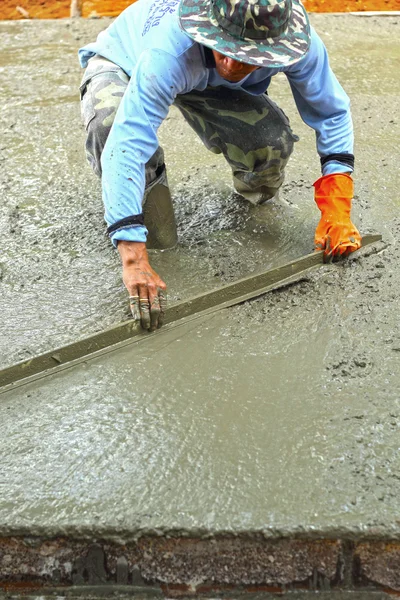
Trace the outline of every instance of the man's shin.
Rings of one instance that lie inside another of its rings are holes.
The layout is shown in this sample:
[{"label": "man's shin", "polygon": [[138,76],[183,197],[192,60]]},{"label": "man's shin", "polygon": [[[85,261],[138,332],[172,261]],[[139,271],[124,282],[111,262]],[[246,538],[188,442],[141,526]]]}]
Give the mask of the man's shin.
[{"label": "man's shin", "polygon": [[148,230],[148,236],[146,245],[148,249],[170,249],[176,246],[178,240],[177,229],[171,196],[166,177],[166,176],[154,183],[146,192],[143,206],[144,222]]}]

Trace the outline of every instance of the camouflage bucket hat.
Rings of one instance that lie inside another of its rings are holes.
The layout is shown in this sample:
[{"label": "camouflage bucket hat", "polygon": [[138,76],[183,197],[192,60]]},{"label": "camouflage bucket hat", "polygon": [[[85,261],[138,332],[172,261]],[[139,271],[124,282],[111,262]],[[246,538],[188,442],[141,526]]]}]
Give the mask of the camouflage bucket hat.
[{"label": "camouflage bucket hat", "polygon": [[300,0],[181,0],[179,8],[180,25],[185,32],[197,42],[241,62],[264,67],[280,68],[294,64],[306,54],[310,45],[310,26],[307,14]]}]

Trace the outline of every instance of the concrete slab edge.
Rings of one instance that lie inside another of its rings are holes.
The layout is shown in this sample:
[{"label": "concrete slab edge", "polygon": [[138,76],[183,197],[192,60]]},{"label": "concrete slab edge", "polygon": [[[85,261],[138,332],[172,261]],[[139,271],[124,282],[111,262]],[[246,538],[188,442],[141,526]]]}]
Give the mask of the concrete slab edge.
[{"label": "concrete slab edge", "polygon": [[282,594],[286,592],[304,591],[313,592],[372,590],[400,595],[400,542],[372,540],[358,542],[339,539],[272,539],[233,537],[219,537],[210,539],[150,537],[139,539],[136,543],[120,544],[103,541],[93,542],[56,538],[48,540],[29,537],[2,537],[0,541],[0,590],[7,594],[54,593],[58,595],[94,595],[99,596],[129,593],[158,595],[171,598],[195,596],[219,597],[227,594],[231,597],[244,592],[258,594]]},{"label": "concrete slab edge", "polygon": [[[291,600],[311,600],[317,597],[321,600],[389,600],[398,596],[389,591],[370,588],[355,590],[345,590],[344,589],[318,590],[290,589],[284,591],[266,591],[250,592],[244,589],[230,589],[219,593],[217,597],[207,594],[196,596],[205,600],[211,599],[232,600],[241,600],[245,597],[254,600],[271,600],[285,597]],[[61,588],[54,588],[42,591],[25,593],[12,592],[0,593],[0,600],[43,600],[48,598],[76,600],[102,600],[110,597],[110,587],[99,588],[75,587],[69,590]],[[114,586],[112,596],[121,600],[135,598],[135,600],[147,600],[155,598],[169,598],[160,593],[150,592],[126,586]],[[179,600],[191,600],[193,595],[187,595],[179,596]]]},{"label": "concrete slab edge", "polygon": [[[353,590],[341,590],[322,591],[307,591],[303,590],[297,591],[290,590],[286,592],[255,592],[250,594],[252,600],[270,600],[277,598],[287,597],[291,600],[308,600],[315,599],[316,595],[321,600],[389,600],[395,596],[389,592],[368,589],[355,591]],[[70,592],[66,592],[61,589],[57,588],[48,592],[40,593],[40,595],[28,594],[20,594],[12,593],[0,594],[0,600],[42,600],[49,597],[58,599],[65,598],[72,600],[99,600],[109,596],[109,591],[103,594],[95,589],[89,593],[86,591],[76,591],[75,589]],[[148,600],[148,598],[158,597],[150,594],[142,595],[135,590],[117,587],[113,593],[113,597],[117,597],[120,600],[135,598],[135,600]],[[249,597],[249,592],[244,590],[240,591],[235,591],[223,592],[218,595],[218,599],[234,600],[238,600],[244,597]],[[188,600],[194,596],[180,596],[180,600]],[[204,595],[201,596],[204,600],[215,597]]]}]

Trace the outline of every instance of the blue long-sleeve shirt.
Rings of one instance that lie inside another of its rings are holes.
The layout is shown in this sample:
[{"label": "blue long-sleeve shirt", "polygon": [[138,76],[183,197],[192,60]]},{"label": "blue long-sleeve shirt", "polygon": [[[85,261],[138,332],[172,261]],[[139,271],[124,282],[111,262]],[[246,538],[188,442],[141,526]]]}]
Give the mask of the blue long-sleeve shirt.
[{"label": "blue long-sleeve shirt", "polygon": [[[177,12],[179,0],[139,0],[128,8],[104,31],[99,34],[96,42],[86,45],[78,51],[81,67],[86,67],[89,59],[97,54],[120,66],[131,77],[126,92],[123,97],[102,154],[102,187],[106,221],[109,226],[128,216],[141,213],[145,182],[145,165],[158,148],[157,132],[176,96],[195,90],[202,91],[209,85],[242,90],[252,95],[260,95],[267,90],[272,76],[283,71],[288,78],[298,110],[304,122],[316,131],[317,151],[321,157],[337,154],[353,154],[353,131],[349,99],[330,68],[325,46],[315,31],[311,27],[311,45],[306,55],[295,65],[279,69],[261,68],[253,72],[237,83],[231,83],[219,76],[215,68],[207,68],[202,47],[191,39],[180,27]],[[146,242],[147,230],[143,225],[116,230],[111,236],[114,244],[119,240]],[[322,167],[323,174],[352,171],[349,165],[336,160],[331,160]]]}]

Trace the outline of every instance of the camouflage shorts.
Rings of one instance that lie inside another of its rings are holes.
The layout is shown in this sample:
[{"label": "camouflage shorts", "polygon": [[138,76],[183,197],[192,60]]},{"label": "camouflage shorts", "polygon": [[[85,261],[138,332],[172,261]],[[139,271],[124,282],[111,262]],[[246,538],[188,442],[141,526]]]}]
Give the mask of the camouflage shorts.
[{"label": "camouflage shorts", "polygon": [[[266,95],[252,96],[242,91],[219,87],[209,87],[205,90],[176,96],[175,104],[208,149],[216,153],[222,153],[232,169],[234,184],[237,191],[252,202],[257,204],[271,198],[283,183],[284,170],[297,138],[291,130],[288,118],[278,106]],[[96,56],[90,60],[81,84],[81,111],[87,134],[86,145],[87,158],[96,174],[101,175],[101,154],[121,100],[129,81],[127,74],[115,64],[101,57]],[[157,178],[164,161],[164,151],[161,146],[146,165],[146,189],[150,188]]]}]

